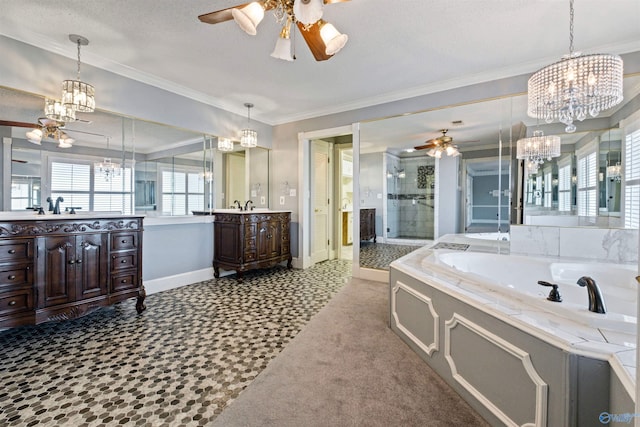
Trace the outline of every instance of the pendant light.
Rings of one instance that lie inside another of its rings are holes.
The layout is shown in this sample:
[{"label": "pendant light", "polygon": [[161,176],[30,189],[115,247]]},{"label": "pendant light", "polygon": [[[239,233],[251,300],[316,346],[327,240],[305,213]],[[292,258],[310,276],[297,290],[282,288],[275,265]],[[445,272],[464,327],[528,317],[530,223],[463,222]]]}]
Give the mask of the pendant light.
[{"label": "pendant light", "polygon": [[252,148],[257,146],[257,131],[250,128],[250,109],[255,106],[251,103],[245,103],[244,105],[248,110],[248,119],[247,124],[248,122],[247,128],[243,129],[241,133],[240,143],[242,147],[248,148]]}]

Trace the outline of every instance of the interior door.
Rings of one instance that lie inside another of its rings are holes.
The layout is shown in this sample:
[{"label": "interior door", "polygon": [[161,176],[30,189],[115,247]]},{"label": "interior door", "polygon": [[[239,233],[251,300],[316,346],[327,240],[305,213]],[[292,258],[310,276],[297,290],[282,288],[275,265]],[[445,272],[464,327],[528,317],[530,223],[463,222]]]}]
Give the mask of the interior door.
[{"label": "interior door", "polygon": [[329,216],[330,194],[329,175],[329,143],[318,140],[312,142],[312,154],[311,175],[313,179],[311,188],[312,214],[311,260],[315,263],[329,259],[330,247]]}]

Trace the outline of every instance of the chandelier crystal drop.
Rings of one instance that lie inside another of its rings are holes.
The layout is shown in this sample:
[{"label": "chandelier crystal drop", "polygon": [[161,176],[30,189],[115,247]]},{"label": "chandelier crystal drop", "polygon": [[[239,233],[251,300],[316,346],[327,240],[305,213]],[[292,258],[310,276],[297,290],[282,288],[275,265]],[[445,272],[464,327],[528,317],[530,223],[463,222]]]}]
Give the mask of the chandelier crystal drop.
[{"label": "chandelier crystal drop", "polygon": [[228,152],[233,151],[234,147],[233,141],[227,138],[218,138],[218,142],[217,147],[219,151]]},{"label": "chandelier crystal drop", "polygon": [[570,51],[562,60],[541,69],[532,75],[528,82],[528,107],[527,112],[529,116],[544,120],[548,123],[560,122],[566,125],[565,131],[569,133],[575,132],[576,128],[574,120],[582,121],[589,116],[596,117],[599,113],[620,103],[623,99],[623,61],[619,56],[610,54],[598,54],[582,55],[578,52],[574,53],[573,40],[574,0],[570,0]]},{"label": "chandelier crystal drop", "polygon": [[247,124],[248,122],[247,128],[243,129],[241,133],[240,143],[242,147],[248,148],[252,148],[257,146],[257,131],[250,128],[250,110],[254,105],[250,103],[245,103],[244,105],[248,110],[248,117]]},{"label": "chandelier crystal drop", "polygon": [[[101,174],[105,181],[109,182],[113,177],[121,175],[121,165],[117,162],[113,162],[111,158],[106,157],[100,162],[94,163],[94,168],[96,175]],[[109,150],[109,139],[107,136],[107,150]]]},{"label": "chandelier crystal drop", "polygon": [[[526,160],[529,165],[536,164],[535,171],[537,171],[538,166],[545,162],[543,160],[551,160],[552,158],[559,157],[561,153],[561,138],[556,135],[545,136],[541,130],[535,130],[533,137],[524,138],[517,141],[517,151],[516,155],[517,159]],[[534,170],[534,166],[527,166],[530,171]]]},{"label": "chandelier crystal drop", "polygon": [[46,98],[45,101],[44,113],[47,118],[59,122],[67,123],[68,122],[72,122],[76,120],[76,114],[75,110],[68,105],[66,105],[59,101],[52,99]]},{"label": "chandelier crystal drop", "polygon": [[95,109],[95,90],[93,86],[80,80],[80,50],[81,46],[85,46],[89,43],[88,39],[78,35],[71,34],[68,39],[77,44],[77,80],[65,80],[62,84],[62,103],[67,107],[80,112],[93,112]]}]

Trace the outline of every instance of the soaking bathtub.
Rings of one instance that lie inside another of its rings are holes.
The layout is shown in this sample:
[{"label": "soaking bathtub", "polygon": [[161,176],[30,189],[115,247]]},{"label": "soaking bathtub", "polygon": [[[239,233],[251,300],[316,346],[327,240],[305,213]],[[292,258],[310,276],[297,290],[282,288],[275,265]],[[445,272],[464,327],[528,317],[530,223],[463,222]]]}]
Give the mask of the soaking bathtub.
[{"label": "soaking bathtub", "polygon": [[[500,254],[488,252],[473,252],[473,241],[468,252],[422,248],[392,263],[390,267],[390,328],[436,371],[492,425],[535,426],[602,426],[600,414],[634,412],[635,368],[627,369],[615,360],[635,360],[637,270],[635,266]],[[576,283],[581,276],[591,276],[600,287],[608,311],[605,315],[588,311],[588,292]],[[551,289],[537,284],[539,280],[557,284],[563,302],[548,301],[547,297]]]}]

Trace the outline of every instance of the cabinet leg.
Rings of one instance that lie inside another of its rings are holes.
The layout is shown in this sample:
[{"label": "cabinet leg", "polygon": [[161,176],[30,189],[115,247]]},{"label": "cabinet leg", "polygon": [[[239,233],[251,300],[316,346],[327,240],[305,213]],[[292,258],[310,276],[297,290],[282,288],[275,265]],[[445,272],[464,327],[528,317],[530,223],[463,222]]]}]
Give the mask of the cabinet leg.
[{"label": "cabinet leg", "polygon": [[378,237],[374,235],[373,242],[376,243],[376,237]]},{"label": "cabinet leg", "polygon": [[287,268],[290,269],[292,268],[292,256],[289,256],[288,260],[287,261]]},{"label": "cabinet leg", "polygon": [[219,268],[216,266],[214,266],[214,276],[217,280],[220,276]]},{"label": "cabinet leg", "polygon": [[236,275],[238,284],[243,282],[243,272],[241,271],[236,270]]},{"label": "cabinet leg", "polygon": [[141,314],[146,308],[144,301],[146,297],[146,291],[143,285],[141,285],[136,304],[136,309],[138,314]]}]

